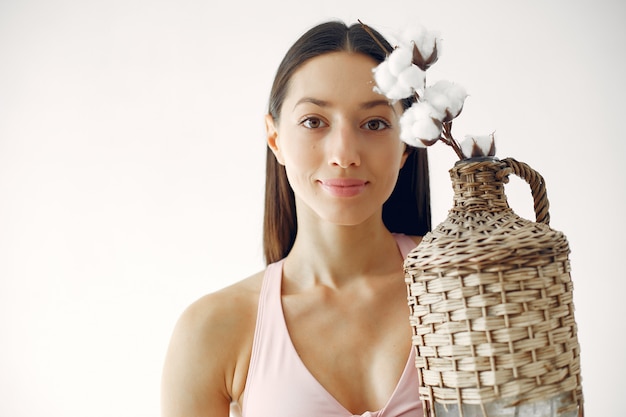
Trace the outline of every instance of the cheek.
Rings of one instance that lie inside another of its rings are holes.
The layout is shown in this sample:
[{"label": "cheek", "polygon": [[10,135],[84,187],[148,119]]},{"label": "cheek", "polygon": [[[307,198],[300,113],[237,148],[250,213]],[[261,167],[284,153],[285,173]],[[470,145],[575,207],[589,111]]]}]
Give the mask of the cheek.
[{"label": "cheek", "polygon": [[396,146],[388,146],[382,149],[379,149],[377,153],[377,159],[380,164],[384,164],[388,166],[393,170],[399,170],[403,164],[405,152],[405,146],[401,143]]},{"label": "cheek", "polygon": [[395,185],[401,168],[402,168],[404,159],[404,146],[400,147],[389,147],[384,151],[382,150],[372,162],[376,167],[375,169],[386,179],[385,182],[387,182],[392,191]]},{"label": "cheek", "polygon": [[283,155],[285,168],[288,180],[294,190],[300,189],[301,187],[305,186],[311,182],[320,166],[319,157],[316,151],[316,145],[299,143],[300,144],[289,143],[283,150]]},{"label": "cheek", "polygon": [[296,171],[303,171],[315,164],[316,160],[316,152],[315,145],[297,144],[291,143],[283,148],[283,154],[284,156],[286,169]]}]

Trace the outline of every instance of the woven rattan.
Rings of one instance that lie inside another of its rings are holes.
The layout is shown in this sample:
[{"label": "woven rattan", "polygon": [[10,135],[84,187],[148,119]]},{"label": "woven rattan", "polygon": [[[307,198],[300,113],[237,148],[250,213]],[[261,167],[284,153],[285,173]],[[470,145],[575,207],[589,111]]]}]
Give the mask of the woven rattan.
[{"label": "woven rattan", "polygon": [[[543,178],[527,165],[510,159],[483,158],[458,162],[450,171],[454,192],[454,204],[446,219],[427,235],[404,261],[409,300],[410,317],[420,385],[420,394],[427,416],[435,416],[433,403],[482,405],[500,399],[513,399],[520,403],[546,399],[562,393],[571,393],[573,406],[582,410],[582,393],[580,369],[580,352],[574,316],[568,242],[563,234],[549,227],[548,203]],[[508,206],[504,186],[512,172],[529,182],[534,199],[537,222],[521,218]]]}]

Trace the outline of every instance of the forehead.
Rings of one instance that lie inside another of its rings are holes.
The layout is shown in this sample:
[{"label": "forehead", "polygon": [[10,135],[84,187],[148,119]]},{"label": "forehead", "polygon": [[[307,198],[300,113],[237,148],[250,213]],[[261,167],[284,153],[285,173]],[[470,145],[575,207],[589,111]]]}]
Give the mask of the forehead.
[{"label": "forehead", "polygon": [[378,63],[370,57],[360,53],[342,52],[333,52],[318,56],[307,61],[292,75],[287,93],[286,100],[295,99],[304,96],[310,96],[321,99],[344,98],[359,98],[369,100],[382,98],[383,96],[373,91],[375,85],[372,71]]}]

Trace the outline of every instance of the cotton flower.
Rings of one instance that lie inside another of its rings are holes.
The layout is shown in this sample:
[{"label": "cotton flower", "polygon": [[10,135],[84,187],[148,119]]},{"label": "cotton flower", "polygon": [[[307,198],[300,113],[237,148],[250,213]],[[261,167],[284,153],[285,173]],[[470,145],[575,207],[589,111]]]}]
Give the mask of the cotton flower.
[{"label": "cotton flower", "polygon": [[424,93],[424,101],[428,102],[438,113],[438,117],[442,123],[449,122],[460,114],[467,96],[465,89],[459,85],[445,80],[441,80],[431,86],[427,87]]},{"label": "cotton flower", "polygon": [[375,67],[373,71],[376,84],[375,90],[392,100],[400,100],[408,97],[424,88],[425,76],[423,71],[411,63],[411,52],[403,48],[396,48],[385,61]]},{"label": "cotton flower", "polygon": [[495,156],[495,139],[494,134],[482,136],[467,136],[461,145],[452,135],[452,122],[462,111],[467,94],[465,89],[460,85],[443,80],[426,87],[426,71],[437,61],[441,51],[441,40],[435,32],[430,32],[420,25],[413,25],[396,35],[397,47],[392,51],[387,51],[390,56],[372,70],[375,82],[374,91],[385,96],[390,100],[396,101],[413,96],[416,101],[400,116],[400,139],[408,145],[422,148],[430,146],[439,141],[451,147],[461,160],[479,156]]},{"label": "cotton flower", "polygon": [[425,71],[437,61],[441,51],[441,41],[435,32],[431,32],[421,25],[411,25],[398,34],[398,41],[402,47],[411,50],[412,54],[412,62],[424,71]]},{"label": "cotton flower", "polygon": [[441,137],[442,129],[442,123],[437,117],[437,111],[428,102],[416,102],[409,109],[404,112],[400,119],[400,127],[401,131],[400,136],[401,140],[412,146],[420,147],[424,147],[432,145]]},{"label": "cotton flower", "polygon": [[397,76],[408,67],[412,64],[411,59],[412,61],[411,51],[405,48],[401,47],[394,49],[388,58],[389,64],[389,69],[391,73],[395,76]]},{"label": "cotton flower", "polygon": [[495,133],[480,136],[470,135],[466,135],[464,140],[460,143],[461,150],[465,158],[468,158],[484,156],[495,156]]}]

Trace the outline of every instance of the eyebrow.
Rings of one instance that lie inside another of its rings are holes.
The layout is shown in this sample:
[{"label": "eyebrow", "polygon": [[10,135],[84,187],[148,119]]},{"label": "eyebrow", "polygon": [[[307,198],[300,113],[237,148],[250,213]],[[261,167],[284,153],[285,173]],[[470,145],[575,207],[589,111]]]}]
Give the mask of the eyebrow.
[{"label": "eyebrow", "polygon": [[[360,108],[365,110],[373,108],[379,106],[383,106],[391,108],[395,113],[395,109],[388,100],[382,99],[378,99],[376,100],[368,101],[361,104]],[[311,97],[304,97],[298,100],[294,106],[294,110],[298,105],[305,103],[310,103],[316,105],[320,107],[330,107],[330,102],[323,100],[318,99]]]}]

